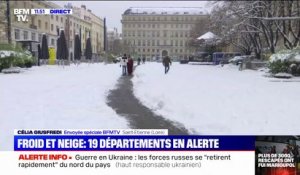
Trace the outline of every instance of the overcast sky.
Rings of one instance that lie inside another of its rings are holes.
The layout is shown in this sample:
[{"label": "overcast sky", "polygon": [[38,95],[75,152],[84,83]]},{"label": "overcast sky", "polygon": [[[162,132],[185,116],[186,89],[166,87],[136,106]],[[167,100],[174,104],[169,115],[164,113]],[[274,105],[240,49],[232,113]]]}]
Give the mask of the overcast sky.
[{"label": "overcast sky", "polygon": [[55,1],[55,3],[63,7],[64,4],[70,3],[74,6],[80,7],[82,4],[86,5],[87,9],[91,9],[93,13],[102,18],[106,17],[108,29],[111,29],[115,27],[118,28],[119,33],[121,33],[121,21],[120,23],[122,13],[127,9],[130,7],[205,7],[209,12],[211,8],[211,2],[207,1]]}]

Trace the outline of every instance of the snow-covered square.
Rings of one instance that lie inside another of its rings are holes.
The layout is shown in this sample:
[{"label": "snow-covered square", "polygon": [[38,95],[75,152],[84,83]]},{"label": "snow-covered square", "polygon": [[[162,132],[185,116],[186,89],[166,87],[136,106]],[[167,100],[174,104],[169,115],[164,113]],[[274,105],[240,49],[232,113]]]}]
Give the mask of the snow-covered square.
[{"label": "snow-covered square", "polygon": [[265,77],[264,72],[249,70],[239,71],[237,67],[232,65],[219,66],[203,65],[184,65],[176,63],[172,65],[168,74],[164,75],[164,69],[161,63],[149,63],[138,67],[133,78],[134,86],[134,93],[142,103],[157,113],[172,120],[180,122],[191,132],[197,134],[228,134],[237,135],[241,134],[252,135],[271,134],[269,135],[284,134],[295,134],[299,133],[300,113],[299,109],[300,85],[299,81],[286,82]]},{"label": "snow-covered square", "polygon": [[[121,88],[117,85],[125,79],[133,84],[133,93],[140,103],[158,115],[170,121],[181,124],[190,134],[235,135],[294,134],[299,132],[299,102],[300,86],[299,79],[295,78],[285,81],[264,76],[265,72],[250,70],[239,71],[237,66],[229,65],[221,66],[180,64],[175,62],[171,65],[169,73],[165,74],[162,63],[149,62],[136,67],[132,77],[128,76],[121,76],[121,69],[118,64],[86,64],[66,66],[42,66],[24,70],[18,74],[0,74],[0,116],[1,120],[0,129],[1,150],[10,150],[13,146],[13,129],[66,129],[96,129],[137,128],[130,124],[130,113],[126,114],[119,112],[108,104],[108,97],[112,89]],[[125,106],[132,108],[136,107],[129,103],[131,96],[127,99],[119,96],[116,100],[125,100]],[[162,121],[152,122],[158,125]],[[145,117],[142,112],[138,117]],[[123,88],[129,84],[124,83]]]},{"label": "snow-covered square", "polygon": [[124,128],[128,128],[127,123],[124,118],[119,117],[114,111],[106,105],[106,96],[109,90],[114,88],[120,73],[117,65],[109,64],[82,64],[78,66],[73,65],[64,67],[60,66],[46,66],[34,67],[17,74],[0,74],[0,117],[1,121],[0,126],[0,150],[13,150],[13,133],[14,129],[49,129],[53,128],[60,129],[73,129]]}]

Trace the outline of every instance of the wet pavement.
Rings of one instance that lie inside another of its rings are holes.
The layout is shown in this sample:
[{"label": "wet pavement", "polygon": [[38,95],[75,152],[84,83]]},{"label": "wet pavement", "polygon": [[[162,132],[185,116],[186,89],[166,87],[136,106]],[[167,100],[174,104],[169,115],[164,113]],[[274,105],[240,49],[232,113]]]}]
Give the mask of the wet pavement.
[{"label": "wet pavement", "polygon": [[168,129],[169,135],[184,135],[188,134],[188,130],[184,128],[182,124],[168,120],[161,116],[154,113],[149,109],[139,102],[139,100],[134,96],[133,91],[133,85],[131,80],[132,76],[123,76],[117,81],[119,82],[116,89],[110,91],[107,97],[107,104],[116,111],[116,113],[120,115],[125,117],[129,122],[130,128],[135,129]]}]

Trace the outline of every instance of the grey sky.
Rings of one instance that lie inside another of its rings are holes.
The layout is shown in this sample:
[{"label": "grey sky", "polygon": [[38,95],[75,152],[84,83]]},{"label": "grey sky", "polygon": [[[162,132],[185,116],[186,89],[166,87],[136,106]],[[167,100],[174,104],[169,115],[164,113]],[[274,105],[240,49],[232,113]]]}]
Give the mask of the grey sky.
[{"label": "grey sky", "polygon": [[79,7],[83,4],[86,5],[87,9],[91,9],[93,13],[99,16],[100,17],[106,17],[108,29],[112,28],[117,27],[119,32],[121,33],[121,21],[120,23],[122,13],[128,8],[131,7],[203,7],[207,8],[209,12],[211,8],[211,3],[208,1],[55,1],[58,5],[62,6],[68,3],[68,2],[75,6]]}]

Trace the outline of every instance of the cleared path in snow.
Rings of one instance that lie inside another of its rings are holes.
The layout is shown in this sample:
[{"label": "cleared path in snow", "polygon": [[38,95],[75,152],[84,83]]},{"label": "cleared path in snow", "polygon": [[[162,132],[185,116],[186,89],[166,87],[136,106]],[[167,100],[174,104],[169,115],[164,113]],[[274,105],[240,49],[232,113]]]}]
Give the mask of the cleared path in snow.
[{"label": "cleared path in snow", "polygon": [[111,107],[120,115],[125,117],[128,119],[131,128],[140,129],[168,129],[169,134],[174,135],[185,135],[189,133],[181,124],[173,122],[155,114],[149,109],[140,103],[137,98],[133,94],[133,85],[131,81],[132,76],[123,76],[119,79],[119,83],[116,89],[111,90],[107,98],[108,100],[107,104]]}]

